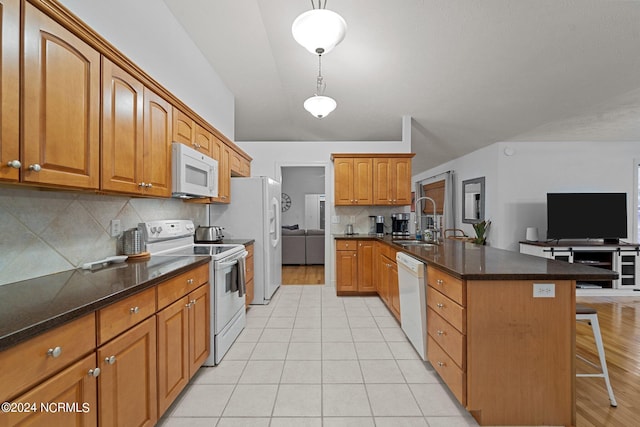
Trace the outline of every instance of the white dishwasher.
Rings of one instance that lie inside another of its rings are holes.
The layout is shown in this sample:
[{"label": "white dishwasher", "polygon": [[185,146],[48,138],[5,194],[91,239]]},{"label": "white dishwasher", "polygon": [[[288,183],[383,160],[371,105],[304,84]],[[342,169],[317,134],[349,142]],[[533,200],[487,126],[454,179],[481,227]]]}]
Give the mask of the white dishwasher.
[{"label": "white dishwasher", "polygon": [[396,257],[398,268],[398,279],[400,303],[401,325],[403,331],[423,360],[427,361],[427,356],[426,301],[426,272],[424,263],[402,252],[397,252]]}]

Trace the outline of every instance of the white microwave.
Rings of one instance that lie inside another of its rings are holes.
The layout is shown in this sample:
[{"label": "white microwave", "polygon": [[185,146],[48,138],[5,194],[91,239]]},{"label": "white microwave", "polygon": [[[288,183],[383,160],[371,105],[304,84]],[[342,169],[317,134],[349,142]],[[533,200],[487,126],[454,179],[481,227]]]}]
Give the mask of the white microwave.
[{"label": "white microwave", "polygon": [[218,161],[181,143],[172,142],[172,196],[180,198],[213,197],[218,197]]}]

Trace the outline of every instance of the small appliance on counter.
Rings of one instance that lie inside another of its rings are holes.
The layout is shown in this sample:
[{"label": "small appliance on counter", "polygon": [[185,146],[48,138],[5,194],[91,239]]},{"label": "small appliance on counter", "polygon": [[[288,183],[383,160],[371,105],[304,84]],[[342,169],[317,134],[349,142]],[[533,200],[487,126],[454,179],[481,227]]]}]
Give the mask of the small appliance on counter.
[{"label": "small appliance on counter", "polygon": [[376,219],[376,236],[381,237],[385,236],[384,235],[384,216],[380,215],[379,215],[375,217]]},{"label": "small appliance on counter", "polygon": [[222,243],[224,236],[222,232],[223,227],[217,226],[205,226],[201,225],[196,228],[194,236],[194,243]]},{"label": "small appliance on counter", "polygon": [[347,224],[347,225],[345,233],[347,235],[354,235],[354,233],[353,224]]},{"label": "small appliance on counter", "polygon": [[397,237],[406,237],[410,235],[409,229],[409,225],[410,213],[396,213],[391,215],[392,221],[392,236]]},{"label": "small appliance on counter", "polygon": [[376,235],[376,216],[372,216],[374,215],[368,217],[369,219],[369,230],[368,234],[371,235]]}]

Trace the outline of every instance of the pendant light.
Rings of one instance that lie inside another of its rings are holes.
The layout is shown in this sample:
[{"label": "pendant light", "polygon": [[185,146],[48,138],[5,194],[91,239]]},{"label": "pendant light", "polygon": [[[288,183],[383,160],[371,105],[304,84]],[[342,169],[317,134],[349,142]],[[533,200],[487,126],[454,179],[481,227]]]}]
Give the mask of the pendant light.
[{"label": "pendant light", "polygon": [[318,0],[318,8],[316,8],[313,0],[311,0],[312,10],[306,12],[298,16],[293,23],[292,28],[292,33],[295,40],[313,54],[325,54],[330,51],[344,39],[346,33],[347,27],[345,20],[337,13],[326,9],[326,0],[322,5],[322,0]]},{"label": "pendant light", "polygon": [[330,114],[337,106],[336,102],[332,97],[324,96],[324,92],[326,85],[323,80],[321,72],[321,55],[318,55],[319,61],[319,70],[315,95],[307,99],[303,104],[305,109],[316,118],[321,119]]}]

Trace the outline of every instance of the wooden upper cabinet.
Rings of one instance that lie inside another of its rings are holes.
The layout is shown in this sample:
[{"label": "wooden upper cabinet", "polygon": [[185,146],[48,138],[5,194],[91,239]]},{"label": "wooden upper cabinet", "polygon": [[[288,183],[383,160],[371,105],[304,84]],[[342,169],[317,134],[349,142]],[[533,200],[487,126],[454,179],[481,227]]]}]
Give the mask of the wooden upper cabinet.
[{"label": "wooden upper cabinet", "polygon": [[172,111],[173,125],[173,142],[179,142],[186,145],[191,146],[195,139],[195,122],[188,116],[177,108],[173,107]]},{"label": "wooden upper cabinet", "polygon": [[143,84],[123,70],[105,58],[103,62],[103,113],[102,136],[102,178],[101,189],[132,193],[140,193],[145,185],[143,179],[144,131],[144,88]]},{"label": "wooden upper cabinet", "polygon": [[411,158],[373,158],[374,166],[374,205],[407,205],[411,203]]},{"label": "wooden upper cabinet", "polygon": [[24,66],[23,70],[24,80],[23,118],[25,125],[23,129],[23,151],[22,180],[26,182],[59,186],[98,189],[100,179],[100,54],[88,45],[28,3],[24,3]]},{"label": "wooden upper cabinet", "polygon": [[145,194],[156,196],[171,197],[171,149],[172,127],[171,104],[147,88],[144,89],[144,147],[143,177],[146,184]]},{"label": "wooden upper cabinet", "polygon": [[195,132],[193,148],[211,157],[211,149],[214,139],[214,135],[201,126],[195,123]]},{"label": "wooden upper cabinet", "polygon": [[199,151],[208,156],[211,156],[211,152],[214,136],[203,127],[198,124],[189,116],[173,106],[173,142],[179,142]]},{"label": "wooden upper cabinet", "polygon": [[19,41],[20,35],[19,0],[0,0],[0,22],[1,28],[0,61],[0,180],[16,181],[19,179],[20,164],[19,149]]},{"label": "wooden upper cabinet", "polygon": [[335,205],[371,205],[373,198],[372,173],[372,159],[368,158],[338,158],[334,160],[335,180]]},{"label": "wooden upper cabinet", "polygon": [[353,204],[353,177],[354,173],[353,168],[353,159],[347,158],[338,158],[334,160],[334,173],[335,179],[334,192],[335,196],[334,201],[335,205],[349,205]]},{"label": "wooden upper cabinet", "polygon": [[159,196],[171,196],[171,180],[170,145],[172,133],[171,105],[129,74],[105,58],[103,62],[103,100],[101,189],[136,194]]},{"label": "wooden upper cabinet", "polygon": [[231,176],[238,177],[250,177],[250,161],[244,157],[237,151],[234,148],[231,152],[231,166],[230,168]]},{"label": "wooden upper cabinet", "polygon": [[218,180],[218,197],[211,199],[213,202],[227,204],[231,202],[230,185],[231,174],[230,170],[231,160],[231,148],[217,138],[215,138],[213,153],[215,154],[219,153],[218,163],[218,169],[219,173]]},{"label": "wooden upper cabinet", "polygon": [[411,158],[415,155],[411,153],[395,154],[341,154],[331,154],[334,162],[335,184],[335,205],[407,205],[411,203]]}]

